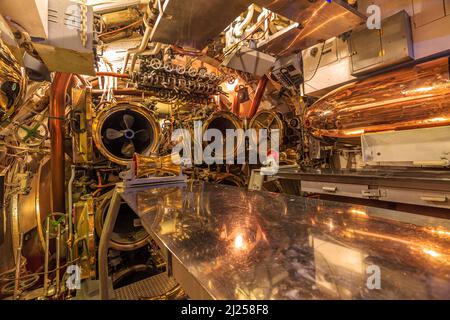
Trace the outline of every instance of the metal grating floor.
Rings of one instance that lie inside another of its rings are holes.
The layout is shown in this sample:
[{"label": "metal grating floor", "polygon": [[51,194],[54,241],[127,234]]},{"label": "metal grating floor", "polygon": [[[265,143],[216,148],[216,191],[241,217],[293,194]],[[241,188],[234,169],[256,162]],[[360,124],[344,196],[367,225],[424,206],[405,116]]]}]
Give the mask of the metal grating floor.
[{"label": "metal grating floor", "polygon": [[164,294],[174,288],[178,284],[173,278],[169,278],[165,272],[148,278],[143,280],[138,281],[127,286],[122,287],[118,289],[114,290],[115,299],[120,300],[136,300],[144,298],[149,298]]}]

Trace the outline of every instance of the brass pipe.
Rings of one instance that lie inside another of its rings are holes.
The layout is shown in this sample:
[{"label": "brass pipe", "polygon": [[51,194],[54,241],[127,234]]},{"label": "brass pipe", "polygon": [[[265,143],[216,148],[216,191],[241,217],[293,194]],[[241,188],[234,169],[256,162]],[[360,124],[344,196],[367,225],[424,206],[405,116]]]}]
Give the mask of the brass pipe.
[{"label": "brass pipe", "polygon": [[[134,89],[113,89],[112,92],[116,95],[124,95],[139,96],[146,95],[150,96],[150,93],[146,93],[145,91]],[[106,91],[99,89],[93,89],[92,91],[92,95],[96,96],[101,95]]]},{"label": "brass pipe", "polygon": [[255,12],[255,4],[254,6],[253,4],[249,6],[247,14],[243,21],[240,23],[235,27],[233,33],[234,31],[235,36],[239,38],[242,37],[244,28],[249,25],[252,20],[253,17]]},{"label": "brass pipe", "polygon": [[[138,9],[130,7],[130,8],[115,12],[103,14],[101,20],[104,30],[113,30],[109,32],[116,32],[118,28],[128,27],[132,24],[140,23],[140,13]],[[101,36],[105,34],[105,33],[99,35]]]},{"label": "brass pipe", "polygon": [[238,94],[236,93],[234,97],[231,109],[234,114],[238,116],[240,115],[240,103]]},{"label": "brass pipe", "polygon": [[127,74],[123,74],[111,72],[98,72],[97,71],[96,76],[103,76],[112,77],[128,79],[131,77]]},{"label": "brass pipe", "polygon": [[225,95],[218,95],[217,98],[217,105],[219,106],[219,110],[224,111],[225,111],[229,110],[231,105],[228,99]]},{"label": "brass pipe", "polygon": [[51,161],[52,181],[51,185],[52,199],[52,212],[66,213],[65,200],[65,171],[64,148],[64,122],[66,95],[67,91],[72,80],[72,73],[56,73],[51,87],[50,116],[49,123],[51,138]]},{"label": "brass pipe", "polygon": [[173,46],[172,44],[171,49],[179,54],[187,56],[196,57],[200,57],[200,56],[204,55],[202,51],[190,51],[174,45]]},{"label": "brass pipe", "polygon": [[268,82],[268,78],[265,74],[260,80],[257,87],[254,98],[252,101],[252,103],[248,114],[247,119],[251,119],[255,115],[258,110],[264,94]]},{"label": "brass pipe", "polygon": [[90,85],[86,79],[82,76],[78,74],[75,75],[75,76],[83,86],[87,87],[90,86]]},{"label": "brass pipe", "polygon": [[56,265],[55,284],[56,288],[55,289],[56,296],[58,297],[60,293],[60,270],[61,250],[61,225],[59,222],[57,227],[56,244]]},{"label": "brass pipe", "polygon": [[[153,28],[148,21],[152,21],[157,18],[156,13],[157,11],[159,15],[162,11],[162,7],[159,7],[160,1],[154,1],[153,5],[149,4],[147,8],[147,12],[143,15],[143,21],[146,28],[140,44],[138,47],[134,48],[128,50],[126,55],[124,59],[124,64],[122,68],[122,73],[126,73],[128,62],[131,54],[134,54],[132,58],[129,75],[134,72],[134,68],[137,61],[138,56],[143,53],[146,49],[149,43],[151,36]],[[152,55],[159,53],[162,47],[161,43],[157,43],[153,49],[149,54]]]},{"label": "brass pipe", "polygon": [[44,294],[46,298],[48,295],[48,284],[49,278],[48,280],[49,274],[49,259],[50,251],[49,253],[50,239],[50,219],[48,216],[46,219],[45,245],[44,262]]},{"label": "brass pipe", "polygon": [[23,237],[23,233],[20,233],[19,240],[19,246],[17,247],[16,264],[15,274],[14,291],[13,300],[14,300],[18,299],[20,292],[19,293],[20,281],[21,261],[22,255]]},{"label": "brass pipe", "polygon": [[72,164],[71,169],[71,175],[68,184],[68,200],[69,204],[68,219],[68,227],[67,246],[69,249],[69,260],[72,261],[73,259],[73,253],[72,248],[76,248],[77,247],[72,244],[73,240],[73,229],[74,231],[73,224],[73,183],[75,179],[76,171],[76,166]]}]

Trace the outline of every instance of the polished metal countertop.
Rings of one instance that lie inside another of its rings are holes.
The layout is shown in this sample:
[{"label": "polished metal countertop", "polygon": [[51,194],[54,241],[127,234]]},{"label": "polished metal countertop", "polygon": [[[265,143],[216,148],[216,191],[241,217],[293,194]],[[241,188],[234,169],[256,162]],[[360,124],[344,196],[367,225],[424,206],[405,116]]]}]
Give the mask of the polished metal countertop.
[{"label": "polished metal countertop", "polygon": [[[209,297],[216,299],[450,299],[450,224],[448,220],[417,216],[401,212],[293,196],[241,189],[229,186],[201,183],[199,184],[151,188],[124,191],[121,196],[140,217],[143,225],[159,245],[171,255],[170,260],[179,262],[183,269]],[[176,278],[180,267],[174,267],[173,275],[182,285],[185,280]],[[196,294],[189,293],[194,299]]]}]

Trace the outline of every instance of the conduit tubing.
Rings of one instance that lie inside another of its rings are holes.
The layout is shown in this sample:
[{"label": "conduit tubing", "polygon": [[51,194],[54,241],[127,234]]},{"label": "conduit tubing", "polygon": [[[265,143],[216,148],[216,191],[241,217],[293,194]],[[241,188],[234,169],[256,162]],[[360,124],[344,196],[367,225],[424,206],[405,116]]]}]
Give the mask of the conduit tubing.
[{"label": "conduit tubing", "polygon": [[49,110],[50,115],[49,124],[51,139],[51,163],[52,179],[51,183],[52,205],[52,212],[66,213],[65,200],[65,170],[64,147],[64,131],[66,94],[72,79],[72,74],[68,73],[59,73],[58,71],[55,75],[51,88],[51,98]]},{"label": "conduit tubing", "polygon": [[268,81],[268,78],[265,74],[260,80],[257,87],[254,98],[251,105],[247,118],[249,119],[253,118],[256,113],[258,110],[262,100]]},{"label": "conduit tubing", "polygon": [[237,93],[235,93],[235,94],[231,109],[234,114],[238,116],[240,115],[240,104],[239,97]]},{"label": "conduit tubing", "polygon": [[116,73],[112,72],[97,72],[96,75],[97,76],[113,77],[120,78],[129,79],[130,77],[129,75],[125,74]]},{"label": "conduit tubing", "polygon": [[[128,95],[135,96],[150,95],[150,93],[141,90],[135,89],[120,88],[118,89],[114,89],[112,90],[113,94],[118,95]],[[95,96],[102,95],[105,91],[101,89],[94,89],[90,92]]]},{"label": "conduit tubing", "polygon": [[[143,37],[139,46],[135,48],[129,49],[126,55],[124,60],[124,64],[121,72],[125,74],[128,63],[130,55],[134,53],[131,64],[130,69],[130,74],[133,73],[136,62],[138,56],[146,51],[151,35],[153,29],[147,21],[149,14],[152,15],[152,11],[149,6],[148,12],[144,15],[143,20],[144,24],[146,28]],[[154,55],[160,52],[161,48],[161,44],[159,42],[154,48],[154,49],[147,53],[150,55]],[[155,1],[153,5],[153,10],[157,10],[162,13],[162,8],[158,8],[159,1]]]},{"label": "conduit tubing", "polygon": [[243,33],[243,29],[250,23],[253,17],[255,11],[255,7],[253,4],[249,6],[247,15],[241,23],[235,27],[234,31],[234,35],[237,37],[241,37]]}]

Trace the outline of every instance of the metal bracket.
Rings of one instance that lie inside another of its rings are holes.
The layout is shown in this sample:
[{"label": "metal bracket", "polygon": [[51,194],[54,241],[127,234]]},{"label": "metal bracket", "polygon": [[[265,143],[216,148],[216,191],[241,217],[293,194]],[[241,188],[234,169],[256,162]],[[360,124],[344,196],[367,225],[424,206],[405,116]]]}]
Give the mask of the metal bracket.
[{"label": "metal bracket", "polygon": [[140,188],[148,186],[155,186],[160,185],[175,184],[186,183],[187,179],[185,175],[179,175],[179,176],[157,177],[142,178],[129,180],[124,180],[123,185],[124,189],[135,188]]},{"label": "metal bracket", "polygon": [[420,198],[422,201],[431,202],[436,202],[445,203],[447,201],[447,197],[445,195],[439,196],[441,195],[425,195],[420,197]]},{"label": "metal bracket", "polygon": [[361,190],[361,193],[363,197],[372,198],[379,198],[381,197],[381,193],[379,189],[369,189],[367,190]]}]

